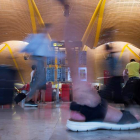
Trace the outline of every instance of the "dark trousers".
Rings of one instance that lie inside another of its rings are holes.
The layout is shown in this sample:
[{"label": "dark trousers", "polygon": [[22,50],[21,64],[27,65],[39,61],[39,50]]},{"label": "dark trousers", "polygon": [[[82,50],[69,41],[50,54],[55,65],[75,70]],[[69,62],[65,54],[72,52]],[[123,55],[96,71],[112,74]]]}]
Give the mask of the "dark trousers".
[{"label": "dark trousers", "polygon": [[113,101],[117,103],[121,103],[123,101],[122,90],[122,86],[121,85],[122,81],[122,77],[120,76],[115,76],[111,78],[110,79],[103,91],[100,93],[100,96],[105,99],[109,101]]}]

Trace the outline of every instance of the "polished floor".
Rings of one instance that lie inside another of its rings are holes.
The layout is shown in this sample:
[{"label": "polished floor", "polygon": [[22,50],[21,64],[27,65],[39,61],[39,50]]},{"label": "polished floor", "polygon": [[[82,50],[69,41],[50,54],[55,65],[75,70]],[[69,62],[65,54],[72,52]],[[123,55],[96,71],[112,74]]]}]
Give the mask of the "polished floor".
[{"label": "polished floor", "polygon": [[[99,130],[87,132],[72,132],[66,129],[66,122],[69,117],[69,103],[62,103],[55,105],[57,104],[52,103],[48,103],[46,104],[40,104],[38,108],[32,107],[21,108],[18,106],[12,109],[0,109],[0,140],[140,140],[140,128],[139,130],[127,131],[119,131]],[[140,107],[136,105],[132,106],[131,110],[136,109],[139,115],[140,113]],[[118,108],[124,108],[123,105],[117,105],[111,104],[114,106]]]}]

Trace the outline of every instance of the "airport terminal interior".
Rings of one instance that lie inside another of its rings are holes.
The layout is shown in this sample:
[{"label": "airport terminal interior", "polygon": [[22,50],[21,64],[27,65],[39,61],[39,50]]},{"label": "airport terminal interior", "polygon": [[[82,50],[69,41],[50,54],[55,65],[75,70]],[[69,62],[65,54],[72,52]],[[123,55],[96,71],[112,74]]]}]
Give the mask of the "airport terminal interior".
[{"label": "airport terminal interior", "polygon": [[0,140],[94,140],[140,140],[140,59],[140,4],[140,0],[0,0]]}]

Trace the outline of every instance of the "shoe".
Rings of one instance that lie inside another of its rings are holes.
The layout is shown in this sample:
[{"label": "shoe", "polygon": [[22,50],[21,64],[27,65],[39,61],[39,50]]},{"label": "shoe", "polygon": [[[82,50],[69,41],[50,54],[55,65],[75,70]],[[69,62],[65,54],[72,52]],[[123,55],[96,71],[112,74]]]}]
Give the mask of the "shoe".
[{"label": "shoe", "polygon": [[88,131],[101,129],[106,130],[132,130],[140,128],[140,122],[136,123],[124,124],[116,124],[104,122],[77,122],[68,120],[67,123],[67,125],[66,125],[69,130],[74,131]]},{"label": "shoe", "polygon": [[39,106],[32,101],[28,101],[30,102],[25,102],[25,105],[23,106],[28,107],[37,107]]},{"label": "shoe", "polygon": [[[104,106],[105,108],[108,107],[104,105],[105,104],[101,102],[97,107],[92,108],[85,105],[83,106],[78,104],[74,102],[70,104],[70,110],[74,111],[78,111],[79,112],[85,116],[86,120],[85,122],[79,122],[75,120],[71,120],[71,119],[67,121],[67,125],[66,125],[69,130],[74,131],[88,131],[101,129],[112,130],[131,130],[140,128],[140,122],[128,111],[122,111],[123,115],[119,122],[117,124],[108,122],[104,122],[104,117],[98,116],[97,115],[100,112],[98,111],[103,111]],[[101,119],[99,120],[97,120],[96,115],[99,118]],[[91,117],[92,115],[92,119]],[[102,107],[103,106],[103,109]]]}]

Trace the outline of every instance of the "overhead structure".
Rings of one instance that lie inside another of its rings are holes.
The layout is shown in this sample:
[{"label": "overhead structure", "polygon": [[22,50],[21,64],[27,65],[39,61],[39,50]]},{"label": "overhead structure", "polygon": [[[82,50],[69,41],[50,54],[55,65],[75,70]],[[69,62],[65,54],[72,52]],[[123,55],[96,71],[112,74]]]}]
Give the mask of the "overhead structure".
[{"label": "overhead structure", "polygon": [[[104,9],[106,1],[107,0],[100,0],[95,10],[95,12],[94,12],[92,17],[84,34],[81,41],[84,43],[82,44],[86,44],[88,38],[90,34],[96,19],[98,18],[98,14],[99,16],[97,27],[96,35],[94,45],[94,47],[96,47],[98,43],[100,34],[101,28],[103,17]],[[83,49],[86,50],[86,49],[87,48]]]},{"label": "overhead structure", "polygon": [[23,77],[20,71],[19,67],[13,54],[13,52],[10,46],[6,43],[4,43],[5,45],[0,51],[0,53],[3,52],[6,47],[7,47],[11,56],[17,70],[21,80],[24,85],[25,83]]},{"label": "overhead structure", "polygon": [[[92,48],[98,46],[105,43],[115,41],[121,41],[128,42],[138,47],[140,43],[140,30],[139,26],[140,20],[138,17],[140,16],[140,10],[139,6],[140,2],[137,0],[106,0],[108,1],[102,0],[89,0],[91,1],[83,0],[76,1],[74,0],[68,0],[70,3],[70,14],[68,18],[68,27],[66,32],[68,33],[68,39],[71,41],[78,41],[82,39],[88,47]],[[6,0],[1,0],[0,3],[0,43],[11,40],[22,40],[30,33],[36,33],[36,29],[42,24],[48,22],[53,24],[53,29],[50,35],[52,40],[60,41],[65,39],[64,34],[65,21],[66,17],[64,15],[64,10],[60,3],[55,0],[21,0],[10,0],[12,1]],[[96,11],[95,17],[100,17],[95,20],[93,25],[90,29],[89,35],[83,40],[83,36],[88,26],[93,14]],[[99,8],[96,10],[94,9]],[[38,17],[36,18],[32,17]]]},{"label": "overhead structure", "polygon": [[[34,0],[28,0],[29,7],[30,11],[31,21],[32,23],[33,33],[37,33],[36,23],[35,18],[35,14],[41,27],[44,27],[45,25],[45,24],[38,9]],[[51,42],[51,38],[49,34],[47,34],[48,37]]]},{"label": "overhead structure", "polygon": [[121,59],[123,54],[125,50],[126,49],[127,49],[139,60],[140,60],[140,56],[132,50],[129,46],[129,44],[126,44],[122,49],[119,59]]}]

